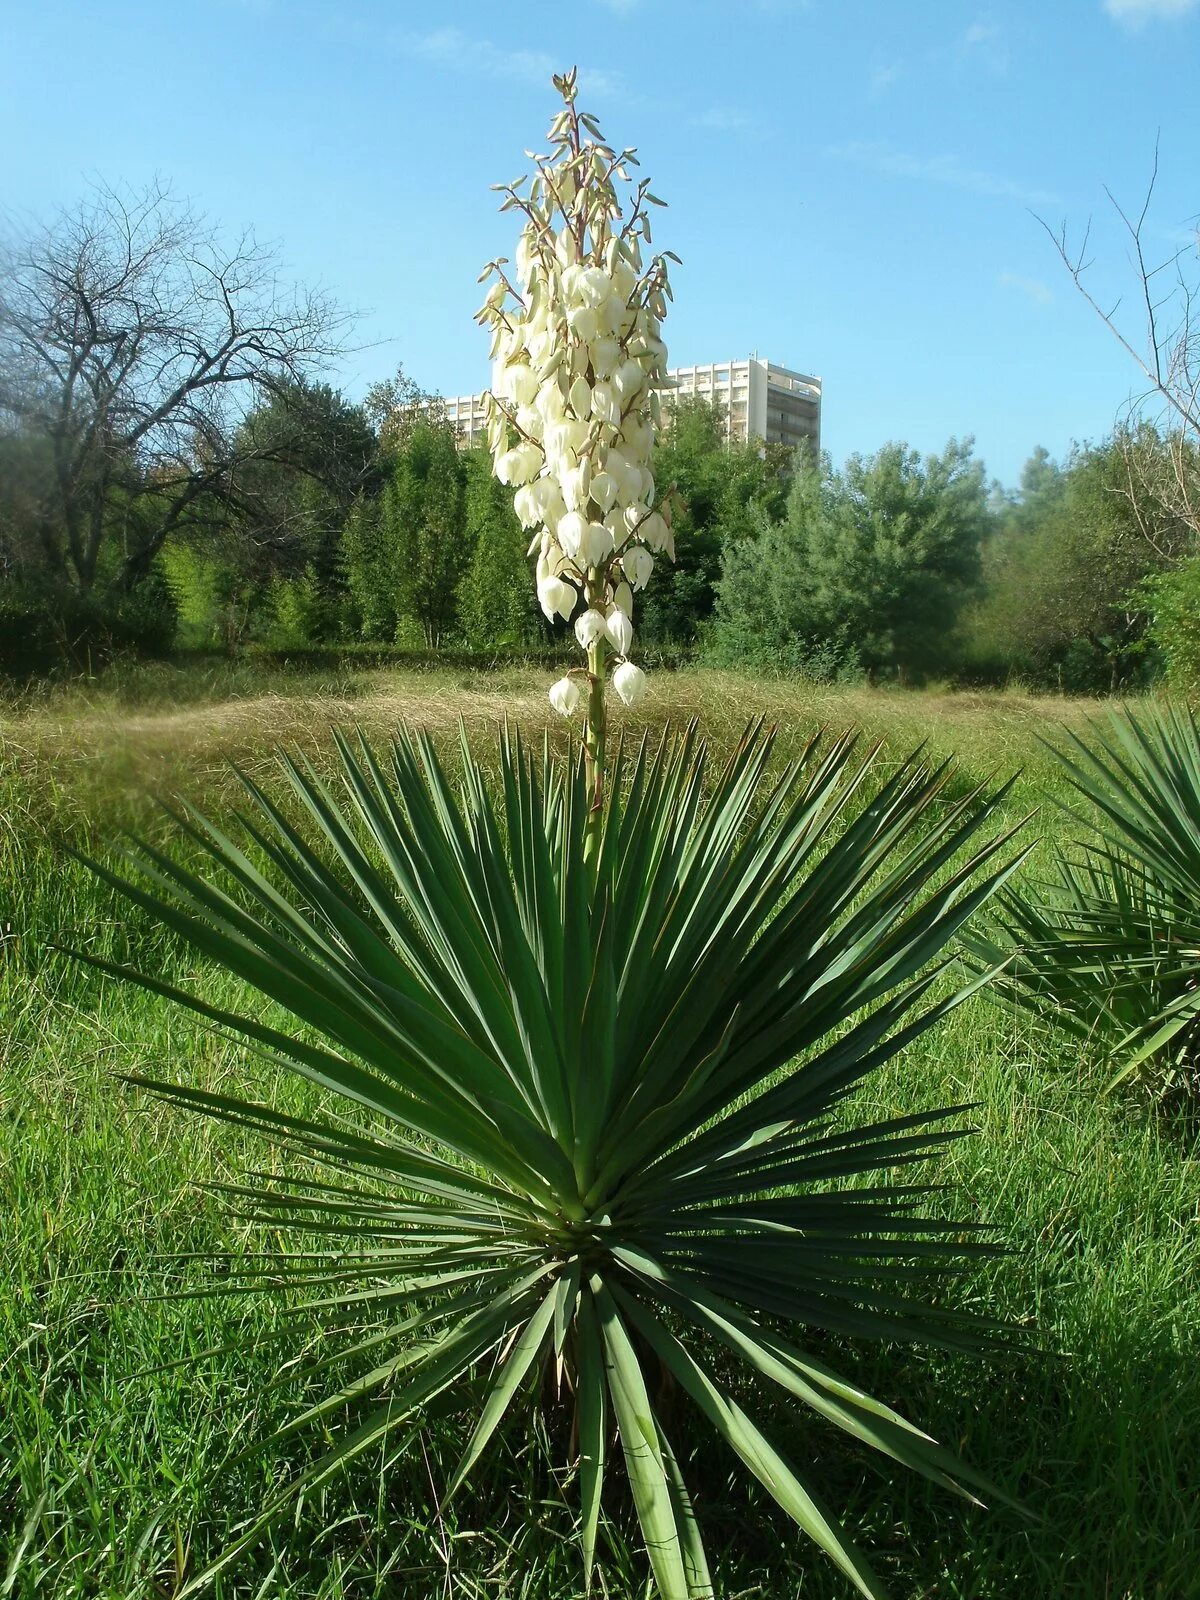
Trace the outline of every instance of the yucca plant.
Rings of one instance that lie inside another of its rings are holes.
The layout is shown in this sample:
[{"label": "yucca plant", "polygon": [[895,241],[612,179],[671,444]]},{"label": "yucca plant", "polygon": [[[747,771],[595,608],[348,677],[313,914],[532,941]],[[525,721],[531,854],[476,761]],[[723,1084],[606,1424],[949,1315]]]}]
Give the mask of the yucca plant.
[{"label": "yucca plant", "polygon": [[1056,751],[1076,797],[1067,809],[1085,831],[1055,856],[1049,877],[1005,891],[997,901],[998,936],[973,940],[977,951],[987,964],[1014,950],[1017,954],[1000,980],[999,992],[1064,1026],[1097,1049],[1111,1062],[1115,1084],[1137,1075],[1161,1093],[1195,1095],[1200,1064],[1200,733],[1191,709],[1151,706],[1111,714],[1107,734],[1094,727],[1089,740],[1070,733],[1066,751]]},{"label": "yucca plant", "polygon": [[139,1080],[168,1101],[266,1136],[290,1154],[286,1177],[250,1178],[226,1191],[276,1258],[230,1256],[214,1291],[275,1289],[293,1318],[319,1318],[327,1332],[300,1369],[321,1396],[260,1443],[265,1451],[298,1429],[341,1426],[328,1453],[297,1473],[229,1557],[286,1507],[368,1452],[400,1450],[437,1396],[473,1421],[447,1495],[467,1478],[494,1435],[541,1405],[571,1421],[556,1431],[575,1464],[583,1569],[591,1579],[606,1477],[621,1459],[661,1596],[681,1600],[714,1592],[687,1480],[679,1397],[867,1597],[886,1592],[866,1555],[728,1386],[731,1362],[867,1447],[973,1499],[986,1480],[902,1416],[835,1373],[811,1348],[829,1334],[975,1350],[994,1336],[991,1325],[922,1298],[924,1283],[989,1249],[980,1220],[926,1215],[930,1183],[903,1180],[964,1133],[952,1106],[857,1126],[841,1109],[861,1080],[944,1018],[984,980],[950,981],[953,936],[1014,868],[1002,835],[975,843],[1003,793],[948,795],[949,768],[910,758],[876,779],[877,750],[857,756],[855,736],[813,737],[792,762],[770,769],[771,735],[753,727],[715,775],[695,729],[616,755],[597,834],[588,765],[533,755],[506,731],[492,783],[464,740],[457,782],[425,735],[401,731],[385,761],[364,741],[339,737],[340,786],[288,754],[284,798],[242,778],[251,803],[241,843],[191,812],[179,820],[200,858],[194,870],[144,844],[131,850],[136,877],[95,870],[211,962],[246,982],[245,1006],[225,1011],[149,972],[92,963],[181,1003],[328,1095],[330,1115],[307,1117],[179,1083]]}]

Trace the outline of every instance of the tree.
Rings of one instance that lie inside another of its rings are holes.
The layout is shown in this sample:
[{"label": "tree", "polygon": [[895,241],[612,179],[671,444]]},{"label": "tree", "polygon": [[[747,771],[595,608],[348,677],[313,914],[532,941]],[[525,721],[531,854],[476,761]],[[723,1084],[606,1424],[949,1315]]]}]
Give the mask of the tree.
[{"label": "tree", "polygon": [[449,426],[445,407],[441,398],[424,389],[405,373],[402,365],[398,365],[395,374],[390,378],[378,381],[369,387],[363,401],[363,412],[377,435],[381,448],[388,453],[400,453],[406,448],[414,429],[423,424]]},{"label": "tree", "polygon": [[348,522],[343,547],[348,585],[360,612],[364,633],[369,637],[395,637],[405,621],[416,624],[427,646],[436,649],[457,621],[457,588],[469,553],[464,516],[464,469],[450,428],[422,422],[412,430],[403,450],[392,456],[389,475],[376,503],[361,499]]},{"label": "tree", "polygon": [[247,234],[227,246],[202,218],[157,185],[135,195],[104,187],[44,229],[8,243],[0,279],[0,432],[29,441],[47,465],[20,550],[54,581],[87,591],[103,580],[120,590],[134,586],[175,531],[219,517],[239,501],[239,474],[259,448],[240,423],[263,397],[303,381],[315,363],[337,355],[345,316],[323,295],[280,287],[273,256]]},{"label": "tree", "polygon": [[[1192,242],[1155,261],[1147,252],[1148,224],[1158,173],[1157,148],[1150,180],[1136,216],[1105,191],[1127,237],[1137,303],[1144,330],[1140,337],[1131,332],[1121,310],[1121,298],[1107,310],[1093,295],[1088,281],[1090,224],[1077,248],[1070,243],[1065,225],[1056,232],[1041,222],[1080,293],[1136,364],[1147,383],[1146,391],[1134,400],[1124,426],[1117,434],[1125,475],[1124,491],[1135,509],[1151,506],[1170,521],[1188,528],[1194,553],[1200,541],[1200,272],[1200,229],[1195,228]],[[1150,419],[1157,446],[1148,451],[1138,448],[1145,436],[1139,424]],[[1151,544],[1155,543],[1151,525],[1138,523]]]},{"label": "tree", "polygon": [[[1149,609],[1145,579],[1171,564],[1144,536],[1143,528],[1154,523],[1161,548],[1175,550],[1185,533],[1180,525],[1168,528],[1161,505],[1138,505],[1130,499],[1127,466],[1128,441],[1119,434],[1103,444],[1078,449],[1063,469],[1023,478],[1027,492],[998,519],[984,554],[984,595],[971,617],[972,654],[988,674],[1018,672],[1074,692],[1116,691],[1144,671],[1144,641]],[[1137,448],[1150,449],[1144,438]]]},{"label": "tree", "polygon": [[429,648],[436,648],[456,621],[456,593],[465,556],[463,470],[452,432],[444,426],[421,424],[412,432],[406,449],[396,462],[391,482],[384,492],[382,508],[386,542],[391,554],[398,614],[416,621]]},{"label": "tree", "polygon": [[700,397],[681,396],[672,407],[653,456],[653,473],[659,490],[677,489],[673,522],[676,556],[674,564],[658,563],[646,592],[642,632],[657,642],[692,643],[713,612],[723,547],[748,535],[757,525],[758,512],[776,519],[783,512],[791,469],[790,453],[783,447],[727,443],[722,408]]},{"label": "tree", "polygon": [[855,661],[868,672],[895,672],[903,681],[943,669],[950,663],[958,614],[978,583],[980,545],[989,517],[983,467],[972,455],[971,442],[951,440],[942,454],[923,458],[903,444],[888,444],[872,457],[852,456],[842,473],[834,473],[827,458],[803,463],[794,476],[782,525],[761,518],[755,538],[726,548],[719,593],[717,649],[726,652],[756,633],[760,657],[814,663],[821,675],[845,670]]},{"label": "tree", "polygon": [[490,456],[476,449],[463,457],[466,477],[465,504],[465,534],[473,554],[459,589],[459,618],[468,643],[476,649],[527,644],[539,633],[531,558],[527,554],[528,535],[522,530],[512,506],[512,494],[494,478]]}]

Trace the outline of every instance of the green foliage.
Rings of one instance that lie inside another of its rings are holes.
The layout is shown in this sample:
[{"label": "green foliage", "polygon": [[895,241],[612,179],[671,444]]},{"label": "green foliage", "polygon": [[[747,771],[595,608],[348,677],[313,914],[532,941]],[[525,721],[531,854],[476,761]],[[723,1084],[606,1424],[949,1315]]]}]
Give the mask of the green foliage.
[{"label": "green foliage", "polygon": [[746,536],[763,516],[774,518],[782,513],[791,462],[780,448],[726,443],[724,411],[700,397],[682,397],[677,400],[653,456],[653,472],[659,494],[674,487],[678,493],[673,520],[677,560],[659,560],[640,604],[639,634],[647,643],[691,645],[712,615],[723,547]]},{"label": "green foliage", "polygon": [[177,542],[166,547],[160,560],[179,618],[179,643],[186,648],[235,650],[247,637],[259,603],[259,586],[240,569],[238,562],[193,543]]},{"label": "green foliage", "polygon": [[[198,817],[184,826],[213,874],[197,873],[146,845],[135,855],[149,887],[96,870],[197,953],[249,983],[260,999],[242,1008],[212,1002],[202,990],[84,956],[252,1042],[275,1067],[333,1095],[332,1115],[297,1115],[229,1094],[155,1081],[157,1095],[280,1143],[287,1157],[274,1175],[223,1186],[246,1215],[268,1225],[271,1281],[326,1329],[300,1360],[312,1399],[263,1443],[274,1446],[350,1414],[325,1457],[298,1469],[228,1556],[368,1454],[403,1451],[426,1409],[475,1401],[474,1424],[448,1491],[463,1483],[510,1414],[539,1402],[556,1413],[549,1374],[566,1374],[586,1575],[593,1564],[613,1428],[660,1593],[677,1600],[710,1592],[703,1546],[683,1470],[671,1388],[866,1596],[885,1593],[871,1565],[807,1480],[743,1407],[737,1366],[861,1444],[973,1499],[986,1480],[813,1353],[808,1342],[841,1336],[978,1349],[988,1326],[948,1307],[930,1275],[990,1252],[975,1221],[924,1214],[928,1186],[878,1178],[932,1158],[962,1136],[950,1107],[834,1130],[829,1120],[853,1088],[954,1010],[977,986],[935,988],[954,935],[1013,869],[997,861],[1007,835],[964,852],[1004,795],[947,797],[948,768],[903,761],[849,814],[870,778],[849,734],[825,748],[815,736],[781,774],[767,781],[770,741],[752,729],[712,783],[695,732],[618,762],[594,872],[583,861],[589,804],[582,765],[538,764],[506,737],[496,800],[465,740],[457,792],[427,738],[400,734],[386,769],[367,745],[338,740],[346,802],[307,767],[285,757],[292,804],[283,807],[250,780],[252,856]],[[259,1258],[232,1253],[212,1294],[262,1287]],[[284,1028],[264,1018],[263,999],[291,1014]],[[319,845],[297,830],[295,804]]]},{"label": "green foliage", "polygon": [[1119,434],[1105,444],[1079,449],[1061,471],[1040,451],[1027,465],[1020,498],[999,516],[984,549],[984,597],[970,616],[968,661],[989,663],[1001,677],[1014,673],[1076,693],[1116,692],[1145,680],[1147,607],[1138,587],[1147,576],[1167,565],[1167,556],[1145,537],[1149,506],[1137,502],[1127,464],[1127,440]]},{"label": "green foliage", "polygon": [[21,677],[65,667],[89,673],[122,655],[164,657],[175,644],[177,616],[174,595],[158,562],[142,579],[127,589],[113,586],[87,591],[57,584],[44,574],[0,580],[0,672]]},{"label": "green foliage", "polygon": [[1200,558],[1193,557],[1164,572],[1155,574],[1144,583],[1142,592],[1150,618],[1147,630],[1149,639],[1161,657],[1168,683],[1175,690],[1193,694],[1200,686]]},{"label": "green foliage", "polygon": [[366,638],[402,638],[410,625],[427,646],[435,647],[455,631],[456,595],[464,559],[464,469],[450,428],[421,423],[409,431],[404,447],[392,456],[382,493],[374,504],[361,498],[350,513],[343,543],[343,558],[347,584],[357,606]]},{"label": "green foliage", "polygon": [[512,509],[512,492],[495,479],[489,454],[474,450],[465,457],[465,534],[471,556],[458,593],[459,623],[468,645],[474,649],[526,645],[539,636],[532,562],[527,553],[528,539]]},{"label": "green foliage", "polygon": [[[1104,1053],[1117,1070],[1116,1082],[1137,1073],[1163,1092],[1195,1094],[1200,1084],[1200,732],[1191,711],[1152,708],[1112,715],[1109,735],[1087,742],[1072,734],[1071,753],[1061,757],[1069,785],[1099,816],[1099,839],[1077,838],[1070,848],[1056,852],[1051,880],[1008,890],[999,901],[1002,938],[1018,954],[1002,980],[1003,990],[1017,1002],[1052,1018]],[[986,939],[975,946],[986,960],[994,960],[1002,946]]]},{"label": "green foliage", "polygon": [[315,567],[310,563],[301,574],[292,578],[278,578],[272,586],[269,599],[270,617],[263,638],[268,648],[285,651],[303,649],[329,636],[332,631],[331,605],[323,592]]},{"label": "green foliage", "polygon": [[982,465],[972,458],[970,442],[951,441],[942,455],[923,459],[903,445],[887,445],[872,458],[851,457],[843,473],[834,472],[828,459],[799,461],[781,523],[759,519],[756,534],[725,547],[713,647],[718,659],[803,665],[811,661],[816,676],[839,675],[855,667],[914,680],[950,661],[955,620],[978,580],[979,547],[987,517]]}]

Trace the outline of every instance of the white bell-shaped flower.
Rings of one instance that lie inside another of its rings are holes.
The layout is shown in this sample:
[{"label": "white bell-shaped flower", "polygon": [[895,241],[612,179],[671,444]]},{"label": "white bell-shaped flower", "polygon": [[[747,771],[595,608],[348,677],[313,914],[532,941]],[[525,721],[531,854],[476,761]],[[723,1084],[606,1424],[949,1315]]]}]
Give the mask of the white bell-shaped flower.
[{"label": "white bell-shaped flower", "polygon": [[633,629],[629,616],[622,610],[614,606],[609,611],[605,619],[605,631],[610,642],[618,655],[625,656],[631,647],[633,639]]},{"label": "white bell-shaped flower", "polygon": [[638,527],[639,536],[650,549],[661,551],[666,549],[669,536],[669,528],[659,512],[651,512],[642,518]]},{"label": "white bell-shaped flower", "polygon": [[621,359],[621,349],[618,339],[608,336],[597,339],[591,347],[591,353],[593,370],[597,378],[606,380],[611,376]]},{"label": "white bell-shaped flower", "polygon": [[540,523],[543,519],[532,485],[524,485],[517,489],[513,499],[514,510],[522,527],[528,529]]},{"label": "white bell-shaped flower", "polygon": [[653,571],[654,561],[649,551],[643,545],[634,545],[624,553],[621,559],[621,567],[634,590],[644,589]]},{"label": "white bell-shaped flower", "polygon": [[627,403],[643,386],[646,377],[639,363],[633,360],[626,360],[616,369],[612,380],[614,389],[622,403]]},{"label": "white bell-shaped flower", "polygon": [[570,511],[581,511],[586,509],[591,477],[589,464],[585,460],[577,467],[567,469],[561,476],[561,491],[564,502]]},{"label": "white bell-shaped flower", "polygon": [[552,707],[562,715],[569,717],[578,707],[581,697],[581,692],[577,683],[569,676],[564,676],[555,682],[547,693]]},{"label": "white bell-shaped flower", "polygon": [[568,326],[585,344],[589,344],[596,339],[599,331],[599,319],[595,309],[587,305],[580,304],[571,307],[567,314]]},{"label": "white bell-shaped flower", "polygon": [[556,532],[558,541],[564,553],[569,559],[574,560],[579,556],[581,546],[587,527],[585,519],[578,511],[570,510],[560,518]]},{"label": "white bell-shaped flower", "polygon": [[579,542],[578,555],[583,565],[590,568],[598,568],[613,554],[614,542],[612,532],[600,522],[589,522]]},{"label": "white bell-shaped flower", "polygon": [[621,404],[611,385],[600,380],[592,389],[591,398],[592,415],[599,421],[615,426],[619,425],[621,418]]},{"label": "white bell-shaped flower", "polygon": [[519,452],[515,449],[509,449],[500,454],[496,459],[494,465],[495,476],[503,484],[508,485],[521,481],[518,476],[522,469],[523,465]]},{"label": "white bell-shaped flower", "polygon": [[586,304],[594,308],[600,307],[612,292],[612,281],[607,273],[600,267],[591,266],[584,269],[580,277],[579,294]]},{"label": "white bell-shaped flower", "polygon": [[592,407],[592,391],[585,378],[581,376],[575,379],[571,386],[568,397],[570,407],[576,419],[586,420],[590,416]]},{"label": "white bell-shaped flower", "polygon": [[582,650],[589,650],[598,640],[606,635],[606,619],[603,613],[593,608],[584,612],[576,621],[574,628],[576,638]]},{"label": "white bell-shaped flower", "polygon": [[625,661],[618,665],[612,674],[612,683],[616,692],[624,704],[629,707],[636,705],[645,695],[647,688],[645,674],[632,662]]},{"label": "white bell-shaped flower", "polygon": [[557,577],[548,577],[539,583],[537,588],[539,603],[544,614],[552,621],[557,616],[565,621],[569,620],[577,599],[577,592],[571,584]]},{"label": "white bell-shaped flower", "polygon": [[591,497],[603,512],[607,513],[615,501],[618,491],[617,480],[606,470],[601,470],[592,479],[590,492]]}]

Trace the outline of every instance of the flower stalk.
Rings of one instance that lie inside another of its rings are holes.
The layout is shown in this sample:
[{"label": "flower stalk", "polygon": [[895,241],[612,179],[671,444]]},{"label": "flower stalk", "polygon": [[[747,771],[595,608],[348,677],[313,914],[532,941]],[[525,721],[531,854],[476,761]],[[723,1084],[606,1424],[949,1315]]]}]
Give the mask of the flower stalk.
[{"label": "flower stalk", "polygon": [[[644,179],[634,184],[628,170],[638,164],[633,148],[617,151],[606,143],[595,118],[578,108],[574,70],[553,79],[564,101],[549,130],[550,153],[534,156],[535,173],[501,186],[503,211],[517,210],[525,217],[511,276],[507,257],[489,263],[479,280],[492,279],[476,319],[492,331],[493,382],[487,396],[489,440],[496,476],[514,489],[514,511],[530,533],[539,604],[549,620],[574,621],[576,638],[586,660],[586,696],[571,671],[549,689],[551,704],[566,717],[585,709],[584,747],[590,810],[589,838],[597,838],[604,802],[607,682],[627,706],[645,694],[645,676],[632,660],[634,594],[648,584],[658,555],[674,556],[670,496],[657,494],[651,464],[654,430],[661,416],[659,391],[666,383],[666,349],[659,332],[670,296],[666,253],[642,261],[652,236],[648,207],[661,204]],[[619,184],[629,185],[629,206],[623,210]]]}]

